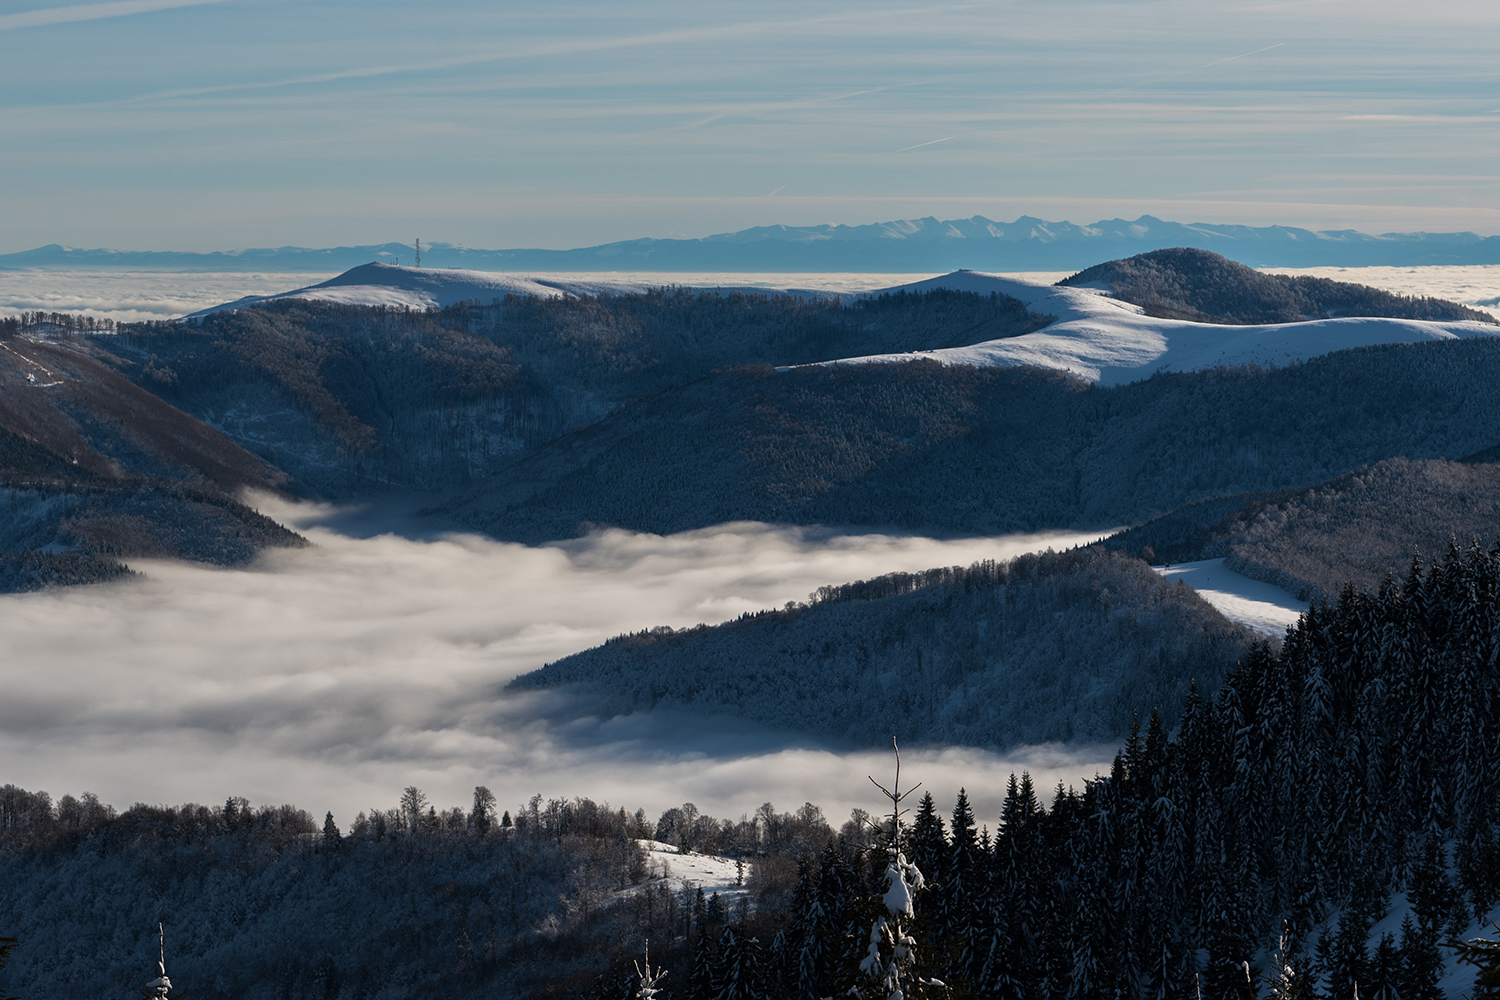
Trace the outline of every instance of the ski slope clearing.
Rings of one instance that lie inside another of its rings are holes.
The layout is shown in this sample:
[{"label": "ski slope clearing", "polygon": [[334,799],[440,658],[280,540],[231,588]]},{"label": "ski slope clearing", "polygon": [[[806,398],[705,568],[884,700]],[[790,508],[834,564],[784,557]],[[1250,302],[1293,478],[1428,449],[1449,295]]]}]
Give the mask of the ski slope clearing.
[{"label": "ski slope clearing", "polygon": [[1193,588],[1200,596],[1227,618],[1261,635],[1280,637],[1296,622],[1309,605],[1274,585],[1248,578],[1226,567],[1223,558],[1152,567],[1159,574],[1169,580],[1178,580]]},{"label": "ski slope clearing", "polygon": [[993,366],[1033,366],[1067,371],[1092,382],[1113,386],[1144,379],[1159,371],[1195,371],[1222,365],[1282,366],[1347,348],[1497,335],[1497,328],[1476,322],[1439,322],[1375,318],[1340,318],[1260,326],[1232,326],[1147,317],[1139,307],[1112,298],[1102,289],[1057,287],[971,271],[958,272],[884,290],[918,292],[941,289],[1003,294],[1018,299],[1034,312],[1056,317],[1047,328],[1020,336],[918,353],[876,355],[834,360],[824,364],[897,362],[925,358],[952,365]]}]

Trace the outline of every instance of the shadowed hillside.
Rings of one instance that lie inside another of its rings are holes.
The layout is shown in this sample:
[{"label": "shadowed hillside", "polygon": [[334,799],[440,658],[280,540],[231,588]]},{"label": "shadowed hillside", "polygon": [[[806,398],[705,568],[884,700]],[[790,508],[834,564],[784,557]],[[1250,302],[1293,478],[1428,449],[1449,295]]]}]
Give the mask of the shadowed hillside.
[{"label": "shadowed hillside", "polygon": [[1500,465],[1397,458],[1386,460],[1310,488],[1215,499],[1192,505],[1100,542],[1101,547],[1138,553],[1153,561],[1182,562],[1223,556],[1230,567],[1248,576],[1276,584],[1304,599],[1332,600],[1347,581],[1362,589],[1376,589],[1388,573],[1404,577],[1415,554],[1430,563],[1454,542],[1464,547],[1476,538],[1487,545],[1500,539]]},{"label": "shadowed hillside", "polygon": [[1131,718],[1159,708],[1170,722],[1195,679],[1213,689],[1253,640],[1185,587],[1166,582],[1139,560],[1097,550],[1077,550],[917,574],[900,574],[818,590],[810,604],[750,615],[722,625],[681,631],[658,629],[627,636],[553,663],[511,683],[520,689],[579,684],[606,715],[667,708],[739,716],[771,726],[857,745],[878,745],[896,731],[906,740],[1006,746],[1053,741],[1108,741],[1129,726]]},{"label": "shadowed hillside", "polygon": [[885,526],[924,532],[1000,533],[1067,526],[1113,526],[1141,522],[1202,498],[1311,485],[1394,455],[1425,458],[1465,456],[1500,439],[1500,409],[1488,402],[1500,377],[1500,341],[1485,339],[1353,349],[1270,372],[1251,369],[1160,375],[1138,383],[1103,389],[1058,373],[1027,369],[946,367],[933,363],[735,370],[635,403],[584,429],[550,443],[445,506],[461,522],[500,536],[534,541],[571,535],[590,522],[667,533],[733,520]]},{"label": "shadowed hillside", "polygon": [[419,312],[290,300],[212,314],[192,324],[147,324],[124,327],[118,337],[94,339],[96,345],[125,376],[228,434],[320,495],[341,497],[390,489],[448,489],[493,474],[530,449],[644,397],[674,389],[736,365],[805,363],[842,355],[937,348],[1023,334],[1047,323],[1012,298],[963,292],[901,293],[842,303],[835,297],[776,296],[663,289],[644,294],[565,298],[507,296],[504,301]]},{"label": "shadowed hillside", "polygon": [[235,444],[228,437],[118,374],[95,355],[91,336],[114,336],[112,330],[96,330],[78,317],[32,315],[0,326],[0,570],[0,592],[116,579],[126,571],[119,558],[169,556],[226,565],[245,562],[263,547],[305,544],[303,540],[234,499],[243,489],[279,490],[291,485],[286,474]]}]

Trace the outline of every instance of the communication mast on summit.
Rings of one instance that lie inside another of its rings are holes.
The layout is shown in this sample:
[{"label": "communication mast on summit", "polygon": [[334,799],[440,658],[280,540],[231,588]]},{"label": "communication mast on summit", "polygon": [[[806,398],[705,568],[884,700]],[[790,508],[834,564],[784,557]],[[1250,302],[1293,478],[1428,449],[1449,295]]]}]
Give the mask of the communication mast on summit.
[{"label": "communication mast on summit", "polygon": [[420,268],[421,266],[420,239],[418,238],[415,242],[415,267]]}]

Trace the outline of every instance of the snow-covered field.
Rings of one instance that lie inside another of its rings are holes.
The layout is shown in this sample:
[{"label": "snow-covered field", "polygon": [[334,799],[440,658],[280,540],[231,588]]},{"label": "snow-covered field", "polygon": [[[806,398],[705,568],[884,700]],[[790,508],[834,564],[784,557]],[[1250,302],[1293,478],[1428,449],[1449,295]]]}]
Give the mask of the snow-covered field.
[{"label": "snow-covered field", "polygon": [[45,269],[0,270],[0,316],[26,311],[43,311],[89,315],[124,322],[172,320],[226,301],[251,296],[266,296],[330,278],[332,274],[287,273],[123,271],[119,270],[65,271]]},{"label": "snow-covered field", "polygon": [[1274,585],[1248,578],[1226,567],[1222,558],[1194,562],[1152,567],[1157,573],[1170,580],[1177,580],[1191,587],[1226,617],[1261,635],[1281,636],[1294,624],[1309,605]]},{"label": "snow-covered field", "polygon": [[[669,882],[674,889],[681,889],[684,883],[689,883],[693,889],[701,888],[706,896],[718,894],[727,908],[738,902],[738,898],[747,894],[741,878],[749,876],[749,863],[742,866],[734,859],[698,853],[682,854],[677,847],[670,844],[652,840],[639,842],[648,852],[649,860]],[[631,891],[639,891],[640,887],[634,887]]]}]

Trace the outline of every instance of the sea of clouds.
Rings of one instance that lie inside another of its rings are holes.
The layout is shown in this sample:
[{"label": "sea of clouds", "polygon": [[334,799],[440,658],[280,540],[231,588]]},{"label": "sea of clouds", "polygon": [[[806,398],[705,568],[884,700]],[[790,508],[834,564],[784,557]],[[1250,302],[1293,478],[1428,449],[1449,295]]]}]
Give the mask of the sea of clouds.
[{"label": "sea of clouds", "polygon": [[[404,786],[417,785],[440,805],[464,804],[475,785],[486,784],[512,809],[530,797],[588,797],[653,813],[688,800],[710,814],[738,816],[769,800],[783,810],[813,800],[837,823],[854,807],[879,807],[866,775],[886,776],[891,763],[888,749],[832,747],[731,720],[656,713],[602,720],[567,693],[505,691],[507,680],[622,632],[663,624],[679,628],[804,599],[820,585],[1086,542],[1093,535],[1059,534],[954,540],[735,524],[664,537],[611,530],[564,543],[530,547],[461,534],[424,538],[332,530],[334,511],[261,499],[262,509],[306,533],[312,547],[270,552],[249,568],[225,570],[165,561],[134,563],[141,576],[114,584],[0,597],[0,756],[6,781],[55,795],[93,791],[112,804],[217,801],[238,794],[257,802],[291,802],[347,823],[357,810],[392,806]],[[947,808],[961,785],[993,824],[1009,773],[1027,768],[1043,790],[1106,770],[1115,748],[1048,746],[998,753],[970,748],[909,748],[903,773],[926,784]]]}]

